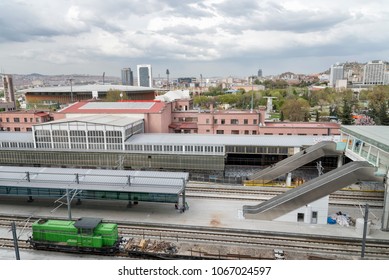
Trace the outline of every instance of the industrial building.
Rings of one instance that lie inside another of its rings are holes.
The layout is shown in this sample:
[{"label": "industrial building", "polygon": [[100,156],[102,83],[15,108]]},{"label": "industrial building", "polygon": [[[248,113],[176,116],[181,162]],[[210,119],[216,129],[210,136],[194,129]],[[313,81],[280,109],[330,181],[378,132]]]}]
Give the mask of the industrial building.
[{"label": "industrial building", "polygon": [[55,104],[67,104],[79,101],[98,99],[105,99],[109,91],[119,91],[125,93],[130,100],[153,100],[156,95],[156,89],[149,87],[140,87],[125,85],[94,84],[92,85],[76,85],[52,87],[31,88],[18,91],[17,93],[25,95],[26,103],[30,106],[35,105],[39,108],[40,105]]}]

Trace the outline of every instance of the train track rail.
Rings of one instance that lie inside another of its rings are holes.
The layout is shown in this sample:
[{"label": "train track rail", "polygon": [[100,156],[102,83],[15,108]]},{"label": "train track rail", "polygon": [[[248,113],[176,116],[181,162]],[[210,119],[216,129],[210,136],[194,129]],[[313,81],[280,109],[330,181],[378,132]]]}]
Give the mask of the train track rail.
[{"label": "train track rail", "polygon": [[[269,187],[263,188],[259,188],[231,187],[227,187],[195,186],[186,186],[186,193],[187,197],[192,197],[214,199],[246,200],[257,201],[265,201],[275,196],[286,192],[290,188],[278,188],[274,189]],[[330,195],[330,204],[343,205],[351,202],[360,203],[369,203],[373,204],[372,207],[379,207],[383,205],[384,196],[384,192],[375,192],[353,191],[338,191]]]},{"label": "train track rail", "polygon": [[[204,244],[216,247],[257,248],[265,250],[271,250],[275,248],[279,248],[290,254],[308,254],[321,256],[322,258],[335,259],[355,259],[360,256],[361,248],[361,239],[359,238],[289,233],[274,232],[255,230],[243,230],[239,229],[206,227],[163,224],[151,224],[115,221],[110,221],[118,224],[120,235],[126,239],[135,238],[155,240],[162,240],[180,243],[199,244]],[[370,259],[389,259],[389,240],[371,239],[366,240],[365,258]],[[0,216],[0,227],[9,226],[12,221],[16,223],[18,230],[22,229],[27,231],[31,231],[31,224],[41,217],[32,217]],[[13,248],[13,244],[12,239],[0,238],[0,248]],[[19,242],[20,249],[29,249],[28,245],[23,242]]]}]

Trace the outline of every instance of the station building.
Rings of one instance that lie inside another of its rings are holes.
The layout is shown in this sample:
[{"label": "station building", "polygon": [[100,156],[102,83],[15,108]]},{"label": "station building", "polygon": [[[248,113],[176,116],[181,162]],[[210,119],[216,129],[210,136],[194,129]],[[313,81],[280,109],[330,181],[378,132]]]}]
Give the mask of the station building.
[{"label": "station building", "polygon": [[39,107],[39,104],[50,104],[54,103],[63,104],[67,104],[79,101],[97,99],[105,100],[106,96],[109,91],[116,90],[124,93],[132,100],[153,100],[156,95],[156,89],[147,87],[142,87],[123,85],[94,84],[92,85],[82,85],[50,87],[31,88],[18,91],[17,94],[24,94],[26,99],[26,104],[35,104]]}]

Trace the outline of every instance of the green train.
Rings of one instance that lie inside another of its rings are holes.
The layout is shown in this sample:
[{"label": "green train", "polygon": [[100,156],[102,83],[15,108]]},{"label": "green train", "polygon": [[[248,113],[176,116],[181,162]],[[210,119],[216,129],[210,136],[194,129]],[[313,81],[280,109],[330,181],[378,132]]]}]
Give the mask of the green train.
[{"label": "green train", "polygon": [[33,223],[32,228],[32,235],[27,241],[34,249],[49,250],[83,253],[114,254],[119,250],[122,239],[118,233],[118,228],[117,224],[111,223],[105,223],[99,218],[93,218],[86,217],[76,220],[78,221],[60,220],[51,220],[41,219]]}]

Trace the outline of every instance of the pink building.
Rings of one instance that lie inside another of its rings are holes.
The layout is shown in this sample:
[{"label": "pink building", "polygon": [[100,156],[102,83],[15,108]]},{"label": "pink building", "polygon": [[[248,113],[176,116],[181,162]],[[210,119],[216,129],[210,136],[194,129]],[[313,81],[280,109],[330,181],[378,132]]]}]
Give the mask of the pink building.
[{"label": "pink building", "polygon": [[169,103],[160,102],[160,101],[145,100],[143,101],[115,102],[97,102],[81,101],[61,110],[54,114],[55,121],[56,120],[67,118],[73,118],[101,114],[108,114],[121,115],[127,117],[132,117],[144,120],[144,129],[145,133],[168,133],[171,120],[172,105]]},{"label": "pink building", "polygon": [[32,127],[33,125],[50,121],[52,118],[49,112],[39,111],[10,111],[6,112],[0,112],[0,131],[19,131],[21,132],[32,131]]},{"label": "pink building", "polygon": [[260,128],[260,134],[265,135],[310,135],[319,136],[340,135],[340,124],[332,122],[297,122],[265,122],[266,125]]},{"label": "pink building", "polygon": [[90,102],[86,101],[78,102],[54,114],[56,119],[70,118],[101,114],[112,114],[135,118],[144,120],[144,129],[145,133],[171,133],[226,134],[256,135],[340,135],[340,125],[336,123],[307,123],[265,122],[265,107],[258,110],[214,110],[212,106],[209,110],[194,110],[192,104],[192,100],[182,100],[167,102],[155,101],[104,102]]}]

